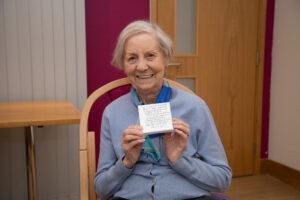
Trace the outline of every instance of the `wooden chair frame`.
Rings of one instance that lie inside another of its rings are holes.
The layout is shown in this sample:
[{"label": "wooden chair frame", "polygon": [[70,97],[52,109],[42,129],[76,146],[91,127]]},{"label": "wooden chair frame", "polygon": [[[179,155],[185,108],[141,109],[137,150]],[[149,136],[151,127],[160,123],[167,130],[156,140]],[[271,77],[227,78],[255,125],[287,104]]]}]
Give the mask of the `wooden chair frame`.
[{"label": "wooden chair frame", "polygon": [[[96,194],[94,190],[94,175],[96,172],[96,168],[95,145],[95,131],[88,131],[88,120],[89,114],[93,104],[95,103],[98,98],[112,90],[116,88],[130,84],[129,78],[123,78],[111,82],[101,87],[92,93],[88,98],[82,110],[80,122],[80,133],[79,137],[80,141],[79,148],[80,175],[80,196],[81,200],[94,200],[97,198]],[[194,92],[177,82],[168,79],[164,79],[169,82],[171,86],[182,89],[191,93]]]}]

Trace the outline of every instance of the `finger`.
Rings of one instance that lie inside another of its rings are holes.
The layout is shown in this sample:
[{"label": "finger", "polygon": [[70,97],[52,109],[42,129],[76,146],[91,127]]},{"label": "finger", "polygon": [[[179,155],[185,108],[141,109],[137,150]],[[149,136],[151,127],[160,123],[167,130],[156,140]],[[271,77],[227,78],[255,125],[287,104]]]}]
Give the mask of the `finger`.
[{"label": "finger", "polygon": [[131,142],[135,140],[140,140],[145,138],[143,136],[131,135],[124,135],[122,138],[123,143],[127,143]]},{"label": "finger", "polygon": [[123,136],[124,135],[130,135],[143,136],[143,134],[142,130],[134,129],[128,129],[124,130]]},{"label": "finger", "polygon": [[129,126],[128,129],[140,129],[138,130],[142,129],[142,126],[138,125],[131,125],[133,126]]},{"label": "finger", "polygon": [[172,120],[173,124],[180,124],[185,127],[189,128],[189,124],[185,123],[185,122],[180,120],[176,118],[173,118]]},{"label": "finger", "polygon": [[175,118],[173,118],[173,127],[174,129],[178,129],[182,131],[187,135],[189,136],[190,134],[190,129],[189,124],[186,123],[182,121]]},{"label": "finger", "polygon": [[125,152],[130,150],[131,149],[132,149],[138,145],[142,145],[145,140],[146,139],[141,139],[139,140],[135,140],[129,143],[127,143],[123,145],[122,146]]},{"label": "finger", "polygon": [[174,129],[175,133],[176,134],[182,137],[182,138],[187,139],[189,135],[189,133],[187,133],[179,129]]},{"label": "finger", "polygon": [[186,134],[188,137],[190,135],[190,131],[189,127],[186,127],[181,124],[174,124],[173,126],[174,130],[179,130]]},{"label": "finger", "polygon": [[187,126],[181,123],[173,123],[173,127],[175,127],[179,129],[183,129],[188,130],[189,128],[189,126]]},{"label": "finger", "polygon": [[134,135],[142,137],[144,136],[141,128],[134,128],[133,127],[125,129],[123,135]]}]

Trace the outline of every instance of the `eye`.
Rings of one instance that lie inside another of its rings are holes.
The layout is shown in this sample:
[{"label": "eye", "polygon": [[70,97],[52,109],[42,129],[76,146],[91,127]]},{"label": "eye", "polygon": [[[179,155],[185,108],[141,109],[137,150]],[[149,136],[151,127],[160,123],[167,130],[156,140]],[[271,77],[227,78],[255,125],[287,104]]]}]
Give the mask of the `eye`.
[{"label": "eye", "polygon": [[135,56],[131,56],[127,58],[127,61],[130,63],[134,63],[136,61],[136,57]]},{"label": "eye", "polygon": [[146,54],[146,58],[149,60],[153,60],[155,57],[156,56],[152,53],[148,53],[150,54]]},{"label": "eye", "polygon": [[128,60],[134,60],[136,58],[132,56],[133,57],[129,57]]}]

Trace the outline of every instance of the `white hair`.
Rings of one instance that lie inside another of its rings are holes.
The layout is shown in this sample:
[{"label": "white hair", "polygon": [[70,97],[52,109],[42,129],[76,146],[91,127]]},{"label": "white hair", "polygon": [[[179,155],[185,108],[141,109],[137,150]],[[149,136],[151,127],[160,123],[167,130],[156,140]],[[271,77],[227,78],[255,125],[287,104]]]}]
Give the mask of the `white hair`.
[{"label": "white hair", "polygon": [[115,66],[116,68],[121,69],[123,70],[125,49],[126,41],[131,37],[140,33],[148,33],[154,36],[157,42],[159,50],[160,50],[164,57],[168,59],[169,60],[171,60],[174,53],[173,45],[172,41],[162,29],[157,25],[153,23],[141,20],[138,20],[133,22],[129,24],[123,29],[118,38],[118,40],[113,54],[113,58],[111,62],[111,64]]}]

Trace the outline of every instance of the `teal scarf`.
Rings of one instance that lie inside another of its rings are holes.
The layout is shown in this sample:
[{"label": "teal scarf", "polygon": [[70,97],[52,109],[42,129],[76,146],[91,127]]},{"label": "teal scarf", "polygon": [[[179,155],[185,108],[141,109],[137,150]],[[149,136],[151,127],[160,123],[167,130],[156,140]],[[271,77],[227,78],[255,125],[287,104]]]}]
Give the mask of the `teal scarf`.
[{"label": "teal scarf", "polygon": [[[165,133],[163,133],[159,134],[149,135],[145,136],[145,141],[142,148],[141,154],[144,154],[149,156],[154,160],[158,162],[161,160],[160,156],[152,142],[151,139],[152,138],[158,137],[163,135]],[[162,88],[155,102],[156,103],[161,103],[168,102],[170,101],[171,93],[171,87],[168,86],[168,82],[164,82],[166,83],[162,86]],[[132,86],[130,92],[131,98],[134,104],[138,106],[139,105],[144,105],[144,103],[140,101],[137,95],[136,91]],[[137,123],[139,126],[139,120],[138,118]]]}]

